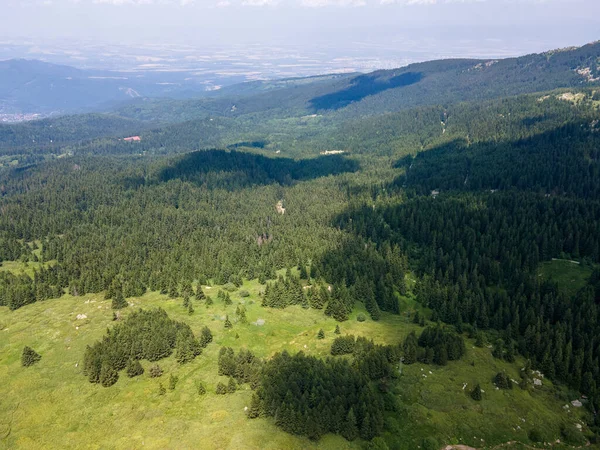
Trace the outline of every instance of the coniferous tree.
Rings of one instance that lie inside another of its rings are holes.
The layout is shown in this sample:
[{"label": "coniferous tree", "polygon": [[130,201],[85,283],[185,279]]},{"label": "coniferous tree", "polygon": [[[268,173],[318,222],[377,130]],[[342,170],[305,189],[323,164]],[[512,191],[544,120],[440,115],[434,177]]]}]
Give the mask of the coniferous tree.
[{"label": "coniferous tree", "polygon": [[161,396],[166,394],[166,389],[162,383],[163,382],[159,382],[158,389],[158,395],[160,395]]},{"label": "coniferous tree", "polygon": [[115,294],[115,295],[112,300],[112,309],[120,309],[124,308],[128,306],[128,302],[124,298],[122,290],[119,289]]},{"label": "coniferous tree", "polygon": [[325,334],[323,329],[320,329],[317,336],[318,339],[323,339],[325,338]]},{"label": "coniferous tree", "polygon": [[201,334],[199,340],[200,346],[204,348],[211,342],[212,342],[213,338],[212,334],[210,330],[207,326],[204,326],[201,331]]},{"label": "coniferous tree", "polygon": [[337,335],[341,334],[341,332],[339,326],[340,325],[336,325],[336,327],[334,333],[334,334],[338,334]]},{"label": "coniferous tree", "polygon": [[142,375],[144,372],[144,370],[139,360],[133,359],[129,359],[127,367],[127,373],[128,377],[132,378],[136,376]]},{"label": "coniferous tree", "polygon": [[481,388],[479,382],[471,392],[471,396],[473,400],[480,401],[482,398],[482,393]]},{"label": "coniferous tree", "polygon": [[256,392],[254,392],[252,396],[250,405],[247,411],[247,414],[248,418],[255,418],[259,417],[262,413],[262,403],[260,399],[260,398]]},{"label": "coniferous tree", "polygon": [[224,328],[227,329],[231,329],[233,326],[227,314],[225,320],[224,324]]},{"label": "coniferous tree", "polygon": [[216,387],[216,391],[215,389],[216,394],[221,395],[227,394],[228,390],[227,391],[227,387],[224,383],[220,382],[219,382]]},{"label": "coniferous tree", "polygon": [[40,355],[31,348],[27,346],[25,346],[22,353],[21,359],[21,363],[23,367],[28,367],[36,363],[37,362],[41,359],[41,355]]},{"label": "coniferous tree", "polygon": [[100,384],[104,387],[109,387],[115,384],[118,380],[119,376],[117,371],[113,368],[111,364],[106,363],[102,365],[100,373]]},{"label": "coniferous tree", "polygon": [[357,425],[357,420],[352,407],[349,410],[344,422],[340,433],[343,437],[349,441],[355,440],[359,436],[359,431]]},{"label": "coniferous tree", "polygon": [[230,376],[227,387],[227,392],[230,393],[234,393],[237,389],[237,385],[234,378]]},{"label": "coniferous tree", "polygon": [[199,383],[198,384],[197,391],[200,396],[201,394],[201,396],[206,394],[206,389],[203,383],[201,382]]}]

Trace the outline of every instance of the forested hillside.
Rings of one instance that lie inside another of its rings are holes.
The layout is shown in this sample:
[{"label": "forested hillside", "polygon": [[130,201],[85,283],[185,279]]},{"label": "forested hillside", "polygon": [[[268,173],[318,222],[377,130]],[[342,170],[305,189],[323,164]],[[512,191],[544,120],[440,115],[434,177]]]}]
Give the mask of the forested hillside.
[{"label": "forested hillside", "polygon": [[[584,47],[495,62],[466,60],[438,61],[370,74],[263,82],[232,88],[198,102],[142,101],[110,114],[69,116],[0,128],[0,332],[9,337],[2,342],[1,386],[0,439],[9,447],[60,448],[64,423],[43,434],[49,416],[73,416],[72,442],[91,435],[102,446],[124,446],[115,436],[101,436],[95,424],[114,419],[153,448],[206,444],[206,448],[256,448],[268,440],[272,448],[438,449],[448,444],[476,447],[565,448],[598,445],[600,394],[600,91],[596,86],[599,43]],[[139,134],[140,141],[121,140]]]}]

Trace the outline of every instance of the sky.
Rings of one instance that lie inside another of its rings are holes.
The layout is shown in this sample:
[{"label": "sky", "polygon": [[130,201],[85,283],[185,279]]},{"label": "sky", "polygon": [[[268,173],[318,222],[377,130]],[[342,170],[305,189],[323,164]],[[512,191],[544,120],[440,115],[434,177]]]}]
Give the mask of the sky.
[{"label": "sky", "polygon": [[249,44],[306,46],[325,46],[348,49],[357,46],[394,50],[400,48],[427,48],[433,55],[435,49],[457,49],[454,53],[480,51],[501,55],[525,53],[582,44],[600,39],[600,0],[0,0],[0,38],[67,39],[75,44],[80,40],[137,44],[154,44],[158,43],[204,45],[242,46]]}]

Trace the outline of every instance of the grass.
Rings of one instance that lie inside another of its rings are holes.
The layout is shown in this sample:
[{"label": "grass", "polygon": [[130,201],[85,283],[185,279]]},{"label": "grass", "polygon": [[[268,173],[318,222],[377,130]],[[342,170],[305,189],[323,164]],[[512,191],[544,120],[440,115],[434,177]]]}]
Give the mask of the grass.
[{"label": "grass", "polygon": [[567,260],[559,259],[543,262],[540,267],[537,275],[558,283],[559,288],[568,296],[574,296],[580,289],[586,285],[592,273],[593,269],[588,266]]},{"label": "grass", "polygon": [[[100,295],[70,296],[26,306],[14,312],[0,307],[0,448],[91,448],[309,449],[361,449],[360,442],[349,443],[339,436],[327,435],[317,443],[282,432],[268,419],[247,419],[243,410],[250,402],[251,392],[246,385],[233,394],[219,396],[214,393],[216,384],[227,379],[217,376],[217,356],[220,347],[249,348],[261,357],[268,357],[281,350],[324,356],[328,354],[337,323],[319,311],[292,307],[282,310],[261,308],[258,292],[263,288],[254,280],[243,285],[251,294],[243,299],[233,292],[234,304],[227,307],[215,299],[218,288],[204,289],[216,302],[210,308],[194,300],[195,313],[190,317],[178,301],[152,292],[131,301],[134,305],[122,311],[125,316],[138,308],[163,307],[172,318],[188,322],[196,334],[206,324],[213,332],[214,340],[196,360],[180,367],[172,357],[159,362],[166,373],[159,379],[150,379],[146,374],[130,380],[122,371],[119,381],[109,389],[90,384],[81,373],[81,362],[85,347],[103,336],[107,328],[113,326],[111,304]],[[494,360],[487,349],[474,349],[469,341],[467,358],[440,368],[418,364],[404,367],[396,391],[401,413],[389,416],[386,438],[393,448],[415,449],[426,435],[436,436],[440,443],[460,443],[492,446],[512,440],[527,442],[527,430],[537,425],[555,440],[561,423],[571,424],[580,419],[582,411],[567,412],[562,407],[567,401],[555,399],[556,388],[548,383],[531,394],[516,388],[510,392],[496,391],[491,384],[492,376],[502,368],[517,378],[519,367]],[[404,315],[396,316],[385,314],[379,322],[356,320],[356,315],[364,310],[358,307],[349,320],[339,325],[342,333],[368,336],[379,343],[399,343],[411,330],[421,330]],[[233,330],[224,330],[222,318],[226,313],[234,321],[236,305],[241,301],[245,302],[249,324],[234,323]],[[20,366],[20,354],[26,344],[42,355],[41,361],[28,369]],[[180,377],[176,389],[163,396],[158,395],[158,382],[167,386],[170,373]],[[486,392],[482,402],[474,402],[466,393],[478,381]],[[208,392],[204,397],[197,394],[198,382],[204,383]],[[326,338],[320,341],[315,337],[322,327]],[[251,324],[260,318],[266,321],[263,327]],[[76,320],[77,314],[86,314],[88,319]],[[403,297],[407,309],[413,300]],[[469,383],[466,391],[461,390],[464,382]],[[150,363],[142,361],[146,370]]]}]

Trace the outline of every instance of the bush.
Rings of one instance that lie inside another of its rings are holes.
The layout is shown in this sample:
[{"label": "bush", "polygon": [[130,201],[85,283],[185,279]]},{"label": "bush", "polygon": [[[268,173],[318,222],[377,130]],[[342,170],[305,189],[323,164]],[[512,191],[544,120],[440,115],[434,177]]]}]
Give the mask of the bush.
[{"label": "bush", "polygon": [[139,360],[130,359],[128,362],[127,369],[127,374],[130,378],[144,374],[144,370]]},{"label": "bush", "polygon": [[422,443],[421,448],[425,450],[437,450],[441,447],[440,446],[438,442],[435,438],[431,437],[426,437],[428,438],[423,439]]},{"label": "bush", "polygon": [[198,385],[198,389],[197,390],[199,395],[205,395],[206,393],[206,389],[203,383],[199,383]]},{"label": "bush", "polygon": [[157,378],[161,376],[162,376],[163,372],[162,368],[157,364],[153,364],[149,369],[149,376],[152,378]]},{"label": "bush", "polygon": [[543,442],[545,441],[544,437],[541,431],[537,428],[534,428],[529,431],[528,436],[531,441],[536,443]]},{"label": "bush", "polygon": [[227,392],[227,387],[224,383],[220,382],[219,382],[216,387],[216,394],[221,395],[225,395]]},{"label": "bush", "polygon": [[27,346],[25,346],[22,353],[21,362],[23,367],[28,367],[36,363],[37,362],[41,359],[41,355],[40,355],[31,348]]},{"label": "bush", "polygon": [[320,329],[317,336],[318,339],[323,339],[325,338],[325,334],[323,329]]},{"label": "bush", "polygon": [[362,322],[364,322],[366,320],[366,316],[362,313],[359,313],[357,316],[357,321]]},{"label": "bush", "polygon": [[178,377],[172,374],[171,374],[169,378],[169,390],[173,391],[175,388],[178,381]]},{"label": "bush", "polygon": [[240,290],[239,293],[240,297],[245,298],[245,297],[249,297],[250,293],[246,290]]},{"label": "bush", "polygon": [[481,388],[479,384],[477,384],[471,393],[471,396],[473,400],[480,401],[482,398],[482,393]]},{"label": "bush", "polygon": [[224,289],[229,292],[234,292],[236,289],[237,291],[237,286],[230,282],[228,282],[223,286],[223,290]]}]

